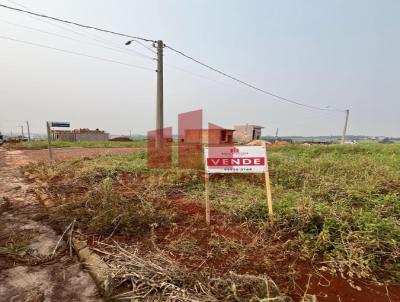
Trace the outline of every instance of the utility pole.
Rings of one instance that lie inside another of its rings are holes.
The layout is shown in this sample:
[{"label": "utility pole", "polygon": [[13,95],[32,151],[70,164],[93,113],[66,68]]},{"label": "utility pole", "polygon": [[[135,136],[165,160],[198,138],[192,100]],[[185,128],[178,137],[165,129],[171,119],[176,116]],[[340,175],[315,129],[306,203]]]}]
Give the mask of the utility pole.
[{"label": "utility pole", "polygon": [[21,125],[21,131],[22,141],[24,138],[24,132],[23,125]]},{"label": "utility pole", "polygon": [[344,144],[345,140],[345,138],[347,130],[348,123],[349,113],[349,109],[345,110],[345,121],[342,135],[341,144]]},{"label": "utility pole", "polygon": [[51,142],[51,135],[50,122],[46,122],[47,130],[48,145],[49,155],[49,161],[52,162],[53,158]]},{"label": "utility pole", "polygon": [[[163,49],[165,46],[162,40],[158,40],[153,42],[153,47],[156,48],[157,54],[157,85],[156,108],[156,133],[155,142],[156,148],[162,147],[163,137],[163,130],[164,126],[163,119]],[[135,39],[126,42],[125,45],[129,45],[136,40]]]},{"label": "utility pole", "polygon": [[164,45],[162,40],[159,40],[156,42],[157,46],[157,93],[156,126],[156,148],[160,148],[162,146],[163,136],[163,51]]},{"label": "utility pole", "polygon": [[133,131],[129,130],[129,137],[131,140],[132,136],[132,132]]},{"label": "utility pole", "polygon": [[31,137],[30,130],[29,121],[26,121],[27,129],[28,137],[28,141],[31,141]]},{"label": "utility pole", "polygon": [[278,140],[278,136],[279,128],[277,128],[276,131],[275,138],[275,142],[279,141]]}]

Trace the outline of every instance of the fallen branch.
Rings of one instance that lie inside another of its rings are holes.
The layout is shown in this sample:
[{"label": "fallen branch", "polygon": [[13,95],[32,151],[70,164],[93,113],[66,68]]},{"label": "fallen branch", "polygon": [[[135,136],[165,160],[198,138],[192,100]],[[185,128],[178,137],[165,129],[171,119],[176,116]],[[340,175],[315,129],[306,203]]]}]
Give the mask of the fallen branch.
[{"label": "fallen branch", "polygon": [[52,253],[51,258],[54,257],[55,254],[57,249],[58,249],[60,243],[63,238],[69,229],[75,224],[76,220],[76,217],[68,226],[64,231],[60,238],[59,239]]}]

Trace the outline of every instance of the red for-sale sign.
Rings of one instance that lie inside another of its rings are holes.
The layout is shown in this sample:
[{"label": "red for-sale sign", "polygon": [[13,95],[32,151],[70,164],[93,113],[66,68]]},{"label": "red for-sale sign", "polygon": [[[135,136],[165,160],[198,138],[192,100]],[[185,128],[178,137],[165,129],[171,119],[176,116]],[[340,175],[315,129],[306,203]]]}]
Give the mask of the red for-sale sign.
[{"label": "red for-sale sign", "polygon": [[264,146],[234,146],[230,147],[204,147],[206,173],[264,173],[267,171],[266,164],[266,150]]}]

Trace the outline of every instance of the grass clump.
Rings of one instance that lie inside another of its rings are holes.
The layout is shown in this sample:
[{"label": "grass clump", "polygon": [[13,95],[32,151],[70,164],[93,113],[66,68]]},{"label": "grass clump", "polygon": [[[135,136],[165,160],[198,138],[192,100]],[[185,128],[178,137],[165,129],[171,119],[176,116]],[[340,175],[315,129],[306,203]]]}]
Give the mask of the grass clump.
[{"label": "grass clump", "polygon": [[51,209],[52,217],[56,217],[57,221],[64,224],[77,218],[77,226],[86,232],[94,234],[101,234],[105,236],[110,236],[118,234],[129,237],[133,234],[137,236],[148,234],[155,223],[158,226],[166,226],[172,223],[175,219],[175,215],[168,202],[159,202],[159,196],[153,191],[149,191],[149,188],[142,188],[129,196],[127,195],[122,195],[113,189],[113,181],[109,178],[105,178],[102,184],[91,190],[86,196],[58,206]]},{"label": "grass clump", "polygon": [[200,250],[198,246],[199,242],[195,239],[190,237],[184,237],[182,238],[176,238],[178,239],[172,241],[168,244],[168,248],[172,251],[181,255],[189,256],[198,253]]},{"label": "grass clump", "polygon": [[[324,146],[307,148],[300,146],[273,149],[269,152],[270,157],[276,225],[273,231],[282,238],[296,241],[306,259],[317,262],[350,278],[365,278],[374,279],[378,278],[400,280],[400,193],[400,146],[361,145],[357,146]],[[265,199],[258,198],[262,191],[262,179],[257,179],[254,183],[250,183],[247,187],[243,184],[232,187],[241,188],[242,194],[236,194],[232,199],[224,197],[224,192],[217,193],[227,209],[254,221],[265,219]]]},{"label": "grass clump", "polygon": [[18,255],[22,252],[26,251],[33,238],[35,234],[32,232],[23,232],[19,231],[11,234],[0,234],[0,238],[2,239],[0,243],[0,257],[3,256],[7,256],[9,255],[14,256]]}]

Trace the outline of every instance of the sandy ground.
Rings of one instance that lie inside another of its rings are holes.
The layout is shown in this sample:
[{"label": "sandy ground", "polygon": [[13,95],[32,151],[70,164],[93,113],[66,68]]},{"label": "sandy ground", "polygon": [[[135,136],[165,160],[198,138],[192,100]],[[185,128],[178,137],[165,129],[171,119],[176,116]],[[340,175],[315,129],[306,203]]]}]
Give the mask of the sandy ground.
[{"label": "sandy ground", "polygon": [[[43,210],[29,186],[19,177],[18,166],[36,160],[31,157],[28,158],[26,152],[32,151],[17,151],[7,152],[0,147],[0,222],[1,226],[0,233],[0,301],[29,302],[54,301],[103,301],[99,297],[95,284],[89,274],[83,270],[77,259],[69,256],[69,248],[62,240],[53,256],[53,252],[60,238],[42,219],[37,217],[43,216]],[[35,150],[38,160],[43,152]]]}]

